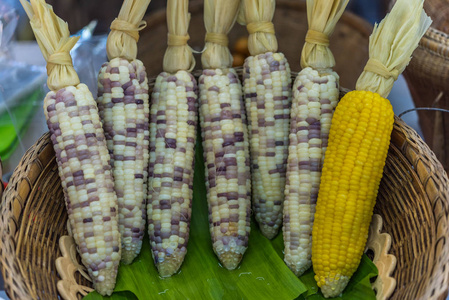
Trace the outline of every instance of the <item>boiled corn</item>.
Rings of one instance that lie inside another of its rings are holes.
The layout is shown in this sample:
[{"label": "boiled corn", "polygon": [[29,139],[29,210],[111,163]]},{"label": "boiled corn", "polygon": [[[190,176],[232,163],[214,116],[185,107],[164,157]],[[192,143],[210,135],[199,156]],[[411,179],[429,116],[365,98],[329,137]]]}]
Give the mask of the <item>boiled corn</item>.
[{"label": "boiled corn", "polygon": [[294,83],[292,105],[286,180],[283,229],[284,241],[284,260],[291,270],[298,276],[302,275],[312,265],[311,256],[312,239],[311,237],[318,191],[320,184],[321,170],[326,150],[328,137],[333,111],[337,103],[339,95],[339,77],[333,70],[335,60],[329,48],[329,37],[333,32],[336,24],[343,13],[349,0],[307,0],[307,15],[309,28],[305,40],[301,55],[301,63],[302,71],[298,74]]},{"label": "boiled corn", "polygon": [[370,223],[388,151],[394,120],[394,113],[390,102],[386,99],[399,75],[406,67],[421,38],[432,22],[423,10],[423,0],[398,0],[389,14],[380,24],[376,25],[370,38],[369,53],[370,58],[356,84],[356,90],[345,95],[339,103],[335,111],[329,137],[329,143],[325,156],[320,188],[317,202],[314,227],[312,233],[312,261],[317,283],[325,297],[334,297],[342,293],[359,264],[365,247]]},{"label": "boiled corn", "polygon": [[247,57],[243,69],[243,85],[246,108],[248,116],[248,129],[250,144],[252,184],[252,198],[255,217],[263,234],[270,239],[276,236],[282,224],[282,212],[284,197],[286,162],[288,151],[288,136],[290,119],[291,91],[291,77],[289,64],[282,53],[267,52],[263,54]]},{"label": "boiled corn", "polygon": [[70,86],[48,93],[44,101],[44,109],[57,160],[59,173],[64,192],[71,230],[83,263],[86,267],[96,290],[103,295],[110,295],[115,285],[115,280],[120,259],[120,235],[118,229],[117,202],[107,146],[96,104],[87,86],[80,83],[77,87]]},{"label": "boiled corn", "polygon": [[145,68],[140,60],[134,60],[130,63],[127,59],[119,58],[114,58],[110,62],[103,64],[98,77],[98,96],[97,101],[100,117],[102,121],[108,148],[110,153],[116,193],[118,200],[119,229],[121,234],[122,252],[122,262],[129,265],[140,252],[144,231],[146,217],[145,212],[145,207],[147,195],[147,185],[149,150],[149,133],[148,124],[149,116],[148,83]]},{"label": "boiled corn", "polygon": [[148,219],[148,226],[153,258],[161,276],[169,276],[175,273],[180,267],[186,254],[190,223],[193,188],[193,178],[194,156],[197,127],[197,97],[198,90],[196,80],[189,72],[181,70],[172,75],[164,71],[157,77],[152,96],[150,128],[150,153]]},{"label": "boiled corn", "polygon": [[235,269],[241,260],[247,247],[250,229],[250,199],[251,193],[249,148],[247,130],[247,124],[242,96],[242,88],[237,74],[234,69],[205,69],[199,79],[200,99],[200,120],[201,124],[206,178],[207,195],[209,210],[209,223],[214,251],[226,269]]},{"label": "boiled corn", "polygon": [[67,23],[55,15],[51,6],[40,0],[20,1],[30,20],[30,24],[47,65],[47,84],[50,90],[44,100],[44,110],[58,166],[58,170],[64,194],[69,223],[69,231],[77,245],[77,250],[81,257],[81,262],[86,268],[95,289],[102,295],[109,295],[113,292],[121,253],[117,211],[118,208],[110,164],[110,160],[103,130],[95,101],[86,84],[81,84],[72,62],[70,51],[80,38],[70,36]]},{"label": "boiled corn", "polygon": [[284,215],[284,260],[291,270],[298,276],[302,274],[312,265],[311,258],[311,250],[312,242],[311,235],[317,197],[320,183],[321,169],[329,133],[333,111],[337,104],[339,95],[338,82],[338,75],[334,72],[323,76],[317,71],[309,67],[302,70],[297,77],[294,84],[291,117],[291,124],[287,166],[287,180],[285,190]]},{"label": "boiled corn", "polygon": [[330,132],[329,143],[323,168],[313,230],[312,259],[317,282],[325,296],[334,297],[340,294],[357,268],[364,250],[369,226],[388,150],[394,119],[394,115],[392,107],[388,100],[376,93],[361,91],[353,91],[342,98],[335,111]]},{"label": "boiled corn", "polygon": [[288,139],[291,99],[291,78],[290,67],[284,54],[278,52],[278,45],[272,20],[274,16],[276,4],[275,0],[242,0],[238,18],[239,23],[246,26],[249,35],[247,45],[251,56],[246,59],[243,70],[243,83],[247,114],[250,144],[252,185],[252,200],[255,217],[261,231],[267,238],[272,239],[277,235],[282,223],[282,213],[284,198],[285,179],[288,150]]}]

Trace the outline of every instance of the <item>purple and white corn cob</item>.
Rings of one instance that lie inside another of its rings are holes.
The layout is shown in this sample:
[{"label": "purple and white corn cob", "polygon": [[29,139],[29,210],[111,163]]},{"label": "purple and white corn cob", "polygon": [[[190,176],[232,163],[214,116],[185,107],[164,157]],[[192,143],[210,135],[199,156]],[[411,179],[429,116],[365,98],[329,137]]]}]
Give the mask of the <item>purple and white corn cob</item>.
[{"label": "purple and white corn cob", "polygon": [[291,270],[298,276],[304,273],[311,265],[311,238],[313,222],[321,175],[321,170],[324,159],[324,154],[326,149],[333,112],[338,102],[339,94],[339,76],[334,72],[323,75],[308,66],[299,73],[294,83],[291,116],[285,194],[283,232],[285,249],[284,250],[284,260]]},{"label": "purple and white corn cob", "polygon": [[186,254],[189,235],[193,191],[194,163],[194,156],[197,131],[198,112],[197,96],[198,90],[196,80],[188,71],[181,70],[172,75],[164,71],[157,77],[152,96],[150,123],[150,154],[149,177],[149,199],[147,207],[148,217],[148,228],[153,258],[160,275],[164,277],[173,275],[180,267]]},{"label": "purple and white corn cob", "polygon": [[96,103],[86,85],[80,83],[77,87],[71,86],[60,89],[56,92],[50,91],[44,101],[44,109],[53,144],[66,203],[71,230],[81,256],[82,262],[86,267],[96,290],[103,295],[110,295],[114,289],[120,258],[120,235],[118,229],[117,199],[114,189],[114,183],[110,164],[110,159]]},{"label": "purple and white corn cob", "polygon": [[268,52],[263,54],[248,57],[245,61],[243,72],[243,86],[248,118],[248,128],[251,154],[252,196],[253,207],[256,219],[263,234],[270,239],[274,238],[281,227],[282,223],[286,168],[288,152],[288,139],[290,119],[291,93],[291,73],[289,65],[283,53]]},{"label": "purple and white corn cob", "polygon": [[103,64],[98,77],[98,107],[105,134],[110,155],[118,203],[119,229],[121,234],[122,252],[121,260],[125,264],[130,264],[140,252],[145,228],[146,212],[145,208],[147,195],[147,186],[149,151],[149,106],[148,83],[145,68],[140,60],[134,60],[130,62],[126,59],[120,58],[114,58],[110,62]]},{"label": "purple and white corn cob", "polygon": [[249,147],[247,129],[247,123],[242,95],[242,86],[234,69],[205,69],[199,79],[200,97],[200,116],[206,176],[207,195],[209,210],[209,223],[214,251],[225,268],[234,269],[238,266],[248,245],[248,240],[250,231],[251,189]]}]

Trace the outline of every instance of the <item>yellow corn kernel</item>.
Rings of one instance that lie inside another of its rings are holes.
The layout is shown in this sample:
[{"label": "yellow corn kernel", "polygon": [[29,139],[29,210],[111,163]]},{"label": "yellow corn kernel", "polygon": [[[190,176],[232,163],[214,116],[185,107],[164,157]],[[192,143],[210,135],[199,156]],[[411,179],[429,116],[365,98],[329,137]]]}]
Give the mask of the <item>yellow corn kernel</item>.
[{"label": "yellow corn kernel", "polygon": [[343,97],[335,110],[330,131],[329,142],[325,157],[312,234],[312,260],[316,280],[323,293],[327,297],[335,297],[341,293],[358,267],[364,248],[368,234],[368,230],[387,154],[394,121],[394,114],[390,102],[376,93],[365,91],[353,91]]}]

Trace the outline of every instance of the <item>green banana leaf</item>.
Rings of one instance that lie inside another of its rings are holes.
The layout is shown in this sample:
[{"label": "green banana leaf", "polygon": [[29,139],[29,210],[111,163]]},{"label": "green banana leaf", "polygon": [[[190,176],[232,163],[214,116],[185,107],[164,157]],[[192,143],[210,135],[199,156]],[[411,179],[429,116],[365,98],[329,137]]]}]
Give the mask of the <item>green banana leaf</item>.
[{"label": "green banana leaf", "polygon": [[[152,258],[148,238],[145,237],[141,253],[132,264],[127,266],[120,265],[115,291],[111,297],[103,297],[95,292],[88,294],[83,300],[118,299],[260,299],[325,299],[318,293],[311,269],[299,279],[288,268],[283,261],[283,245],[282,234],[272,241],[265,238],[253,222],[249,242],[249,246],[239,267],[233,271],[229,271],[220,266],[219,262],[212,249],[208,223],[208,211],[206,197],[205,177],[201,143],[197,143],[196,156],[192,216],[188,253],[180,271],[175,275],[169,278],[163,278],[159,277]],[[364,300],[375,299],[375,295],[371,288],[369,280],[378,273],[375,266],[368,258],[364,258],[359,268],[360,276],[354,276],[350,284],[352,290],[361,291]],[[340,299],[360,299],[344,297]]]},{"label": "green banana leaf", "polygon": [[[348,300],[363,299],[376,299],[374,292],[372,289],[370,279],[378,275],[378,271],[377,268],[371,260],[364,254],[359,267],[352,277],[344,292],[341,296],[333,298],[332,299]],[[312,269],[309,269],[306,273],[301,276],[300,279],[307,287],[308,291],[296,299],[298,300],[321,300],[325,299],[318,287],[314,278],[314,273]]]}]

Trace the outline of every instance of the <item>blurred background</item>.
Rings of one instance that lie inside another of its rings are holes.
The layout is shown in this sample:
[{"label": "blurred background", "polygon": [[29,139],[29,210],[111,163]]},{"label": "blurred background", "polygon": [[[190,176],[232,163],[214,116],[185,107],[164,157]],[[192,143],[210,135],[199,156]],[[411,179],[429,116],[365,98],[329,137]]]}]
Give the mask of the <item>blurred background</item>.
[{"label": "blurred background", "polygon": [[[106,33],[109,29],[110,24],[117,15],[123,1],[121,0],[108,0],[107,9],[105,9],[103,1],[93,0],[50,0],[46,2],[51,4],[58,15],[69,23],[70,32],[76,32],[85,26],[92,20],[99,20],[96,33]],[[363,17],[371,23],[381,20],[388,5],[388,1],[384,0],[351,0],[348,5],[348,9]],[[165,7],[165,0],[152,0],[146,13]],[[32,39],[33,37],[31,30],[19,31],[19,38],[26,39]],[[23,30],[26,26],[27,20],[22,10],[21,17],[21,22]],[[18,10],[18,1],[14,0],[1,0],[6,2],[17,3]]]},{"label": "blurred background", "polygon": [[[37,45],[30,27],[28,19],[18,0],[0,0],[0,155],[3,165],[3,180],[7,182],[23,155],[47,130],[42,104],[47,91],[45,62]],[[47,0],[52,4],[57,15],[68,22],[71,33],[81,35],[80,42],[72,52],[74,64],[82,82],[86,83],[95,96],[96,93],[96,75],[102,63],[106,60],[105,43],[110,24],[118,14],[123,0]],[[388,0],[351,0],[348,8],[356,15],[349,15],[344,17],[331,40],[331,46],[337,61],[336,71],[341,75],[341,85],[347,88],[352,88],[367,59],[368,37],[371,31],[371,25],[379,21],[386,15]],[[304,1],[298,0],[277,1],[278,7],[274,20],[279,42],[279,51],[284,52],[289,60],[293,71],[300,71],[299,58],[307,27]],[[166,32],[164,12],[157,12],[165,7],[166,0],[153,0],[148,8],[146,20],[149,26],[141,32],[138,57],[144,61],[150,76],[156,76],[161,70],[162,56],[166,47]],[[401,75],[389,97],[397,114],[414,107],[407,84]],[[196,50],[202,50],[204,31],[199,1],[191,0],[192,18],[190,29],[191,37],[190,45]],[[240,65],[247,54],[245,41],[247,34],[245,28],[237,24],[230,35],[230,46],[234,55],[236,65]],[[412,112],[402,118],[421,134],[417,114]],[[0,277],[0,298],[8,299],[3,291],[3,283]],[[201,63],[197,63],[197,69],[201,67]]]}]

